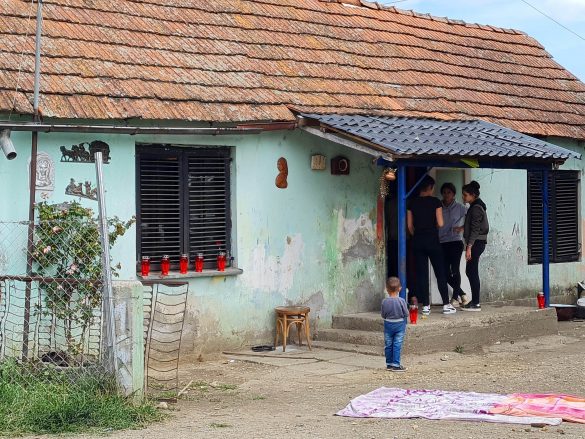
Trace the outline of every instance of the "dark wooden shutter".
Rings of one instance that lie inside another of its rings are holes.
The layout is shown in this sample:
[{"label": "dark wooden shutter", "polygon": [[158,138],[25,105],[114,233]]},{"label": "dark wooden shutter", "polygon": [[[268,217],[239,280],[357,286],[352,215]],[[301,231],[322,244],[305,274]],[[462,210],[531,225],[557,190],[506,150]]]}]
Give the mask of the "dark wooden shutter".
[{"label": "dark wooden shutter", "polygon": [[554,186],[555,190],[554,207],[553,215],[555,223],[554,262],[569,262],[578,261],[580,254],[579,231],[579,205],[578,201],[579,185],[579,172],[575,171],[559,171],[554,173]]},{"label": "dark wooden shutter", "polygon": [[230,161],[228,148],[221,149],[203,149],[190,152],[187,159],[188,173],[188,222],[189,238],[188,247],[191,260],[195,257],[197,253],[204,253],[206,268],[215,268],[218,251],[226,251],[230,249],[231,217],[230,212],[229,171]]},{"label": "dark wooden shutter", "polygon": [[167,253],[173,263],[177,263],[182,250],[183,229],[181,225],[181,171],[182,165],[180,155],[172,152],[150,153],[142,151],[138,155],[138,203],[139,251],[138,262],[142,256],[150,256],[153,268],[159,267],[160,258]]},{"label": "dark wooden shutter", "polygon": [[[578,190],[579,186],[579,171],[550,171],[549,176],[549,238],[550,262],[570,262],[579,260],[580,253],[579,232]],[[542,172],[528,172],[528,264],[541,264],[543,255],[542,244]]]},{"label": "dark wooden shutter", "polygon": [[[528,173],[528,260],[529,264],[538,264],[542,263],[543,251],[543,216],[542,211],[543,207],[542,188],[542,172],[529,172]],[[549,205],[552,198],[552,188],[550,183],[552,182],[552,174],[549,172]],[[552,221],[549,208],[549,237],[552,232]],[[549,239],[549,247],[552,248],[552,239]]]}]

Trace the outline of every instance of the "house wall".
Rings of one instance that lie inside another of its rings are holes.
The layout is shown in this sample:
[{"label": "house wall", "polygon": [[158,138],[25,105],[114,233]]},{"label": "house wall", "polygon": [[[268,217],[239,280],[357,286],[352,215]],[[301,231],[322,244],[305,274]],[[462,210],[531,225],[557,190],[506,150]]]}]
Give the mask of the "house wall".
[{"label": "house wall", "polygon": [[[384,265],[376,245],[376,200],[380,170],[372,164],[370,157],[297,130],[244,136],[195,137],[41,133],[39,137],[39,151],[51,155],[55,163],[55,190],[47,200],[52,203],[76,200],[97,210],[97,202],[65,195],[65,188],[71,179],[95,182],[95,169],[93,164],[61,163],[59,147],[100,139],[111,146],[111,163],[104,166],[108,215],[127,219],[135,214],[135,143],[169,143],[189,145],[233,145],[232,181],[233,241],[237,267],[243,269],[242,275],[191,279],[183,350],[184,355],[193,355],[251,344],[269,342],[274,334],[273,307],[285,304],[306,304],[311,306],[313,327],[329,327],[332,314],[377,309],[383,293]],[[484,301],[533,297],[541,288],[541,266],[527,266],[527,212],[526,171],[471,170],[470,177],[480,182],[490,217],[491,229],[490,241],[481,265]],[[15,133],[11,135],[19,154],[14,161],[0,160],[0,187],[5,188],[0,200],[0,221],[22,221],[28,218],[28,166],[31,133]],[[112,252],[114,263],[121,262],[120,279],[135,280],[136,230],[133,226],[118,242]],[[585,276],[585,263],[553,264],[551,271],[553,293],[566,292]],[[339,153],[351,159],[351,175],[334,176],[328,171],[310,171],[310,156],[314,153],[325,154],[328,160]],[[2,260],[24,260],[22,252],[26,242],[23,238],[0,243],[0,267]],[[283,190],[275,188],[276,162],[281,155],[287,159],[289,171],[288,188]],[[548,140],[581,153],[584,145],[562,139]],[[563,168],[584,170],[585,162],[571,159]]]},{"label": "house wall", "polygon": [[[237,266],[243,270],[242,275],[191,279],[183,346],[184,354],[196,356],[200,353],[270,341],[274,334],[273,307],[286,304],[308,304],[312,311],[313,328],[330,326],[332,314],[378,309],[383,294],[384,264],[376,243],[376,199],[379,188],[379,170],[369,157],[297,130],[256,135],[210,137],[144,136],[51,133],[39,135],[39,150],[52,156],[55,163],[55,189],[48,201],[52,203],[80,200],[63,193],[71,178],[78,182],[88,180],[95,184],[95,167],[91,164],[60,162],[60,147],[98,139],[109,143],[111,150],[111,163],[104,166],[104,174],[108,215],[127,219],[135,214],[135,143],[169,143],[191,145],[234,145],[232,168],[232,206],[234,254]],[[0,161],[0,188],[9,183],[11,190],[0,200],[2,211],[0,220],[22,220],[27,218],[28,188],[28,161],[30,154],[30,134],[13,133],[13,137],[19,156],[12,162]],[[121,262],[120,279],[135,279],[136,230],[133,226],[117,243],[112,252],[114,263]],[[330,175],[329,160],[339,153],[352,161],[350,176]],[[275,188],[276,162],[280,156],[287,158],[289,173],[287,190]],[[327,156],[328,166],[326,171],[311,171],[309,158],[313,152]],[[81,199],[83,205],[98,209],[95,201]]]},{"label": "house wall", "polygon": [[[481,197],[487,203],[490,223],[490,234],[486,251],[481,259],[480,272],[482,280],[482,301],[509,300],[535,297],[537,292],[542,291],[542,265],[528,265],[527,212],[527,171],[493,170],[470,170],[470,177],[481,184]],[[581,262],[552,264],[550,272],[551,280],[551,294],[558,295],[574,292],[577,282],[585,279],[585,263]],[[572,150],[581,154],[585,153],[582,142],[567,139],[549,138],[548,141]],[[561,169],[585,171],[585,160],[570,159]],[[585,207],[581,202],[581,236],[585,230]]]}]

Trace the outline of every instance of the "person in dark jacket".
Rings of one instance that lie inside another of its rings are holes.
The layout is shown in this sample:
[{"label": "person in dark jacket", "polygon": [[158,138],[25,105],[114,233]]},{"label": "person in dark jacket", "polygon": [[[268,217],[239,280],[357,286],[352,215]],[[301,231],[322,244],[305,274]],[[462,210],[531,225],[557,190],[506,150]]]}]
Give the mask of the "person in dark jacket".
[{"label": "person in dark jacket", "polygon": [[419,196],[408,201],[407,209],[407,226],[410,233],[413,237],[413,243],[417,281],[417,296],[418,302],[423,304],[422,312],[423,316],[427,316],[431,313],[430,302],[428,260],[431,264],[437,280],[437,284],[443,303],[443,314],[454,314],[457,310],[449,303],[448,288],[443,253],[439,239],[439,228],[444,226],[441,201],[433,196],[435,180],[427,175],[422,180],[419,186]]},{"label": "person in dark jacket", "polygon": [[479,260],[486,247],[489,230],[489,224],[486,212],[487,208],[484,202],[480,198],[480,185],[476,181],[472,181],[463,187],[463,201],[469,205],[464,225],[464,239],[466,247],[465,253],[466,261],[466,274],[469,280],[472,294],[472,298],[471,302],[464,306],[462,310],[471,311],[481,311],[480,300],[480,291]]}]

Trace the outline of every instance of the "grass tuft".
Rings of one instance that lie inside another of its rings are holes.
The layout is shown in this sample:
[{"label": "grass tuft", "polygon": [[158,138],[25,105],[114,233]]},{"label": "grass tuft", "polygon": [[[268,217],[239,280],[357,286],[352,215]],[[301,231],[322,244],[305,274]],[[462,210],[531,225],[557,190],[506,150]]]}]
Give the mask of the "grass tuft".
[{"label": "grass tuft", "polygon": [[110,378],[93,375],[88,375],[73,379],[66,374],[53,371],[34,373],[11,360],[0,364],[0,435],[6,436],[34,434],[77,433],[92,431],[108,431],[142,427],[149,423],[159,420],[163,417],[150,402],[135,405],[129,400],[117,394]]},{"label": "grass tuft", "polygon": [[214,428],[228,428],[232,426],[230,424],[222,423],[213,423],[209,425],[211,426],[209,427]]}]

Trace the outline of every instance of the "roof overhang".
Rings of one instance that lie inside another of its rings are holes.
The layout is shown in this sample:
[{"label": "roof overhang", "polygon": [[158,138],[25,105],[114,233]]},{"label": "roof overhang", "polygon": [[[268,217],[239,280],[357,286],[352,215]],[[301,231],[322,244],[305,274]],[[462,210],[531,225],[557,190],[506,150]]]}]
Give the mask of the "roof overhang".
[{"label": "roof overhang", "polygon": [[557,166],[572,158],[580,159],[581,155],[572,151],[499,125],[479,120],[455,120],[449,121],[430,119],[375,116],[322,114],[304,114],[299,117],[299,127],[308,132],[369,154],[387,162],[398,161],[407,161],[411,163],[433,163],[437,166],[457,166],[462,164],[469,167],[526,168],[537,166]]}]

